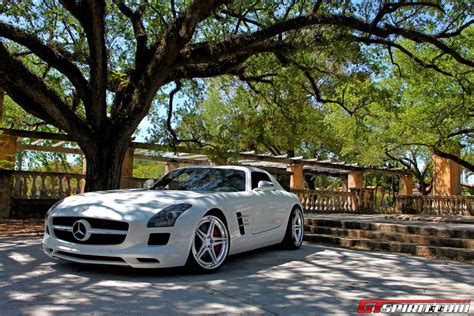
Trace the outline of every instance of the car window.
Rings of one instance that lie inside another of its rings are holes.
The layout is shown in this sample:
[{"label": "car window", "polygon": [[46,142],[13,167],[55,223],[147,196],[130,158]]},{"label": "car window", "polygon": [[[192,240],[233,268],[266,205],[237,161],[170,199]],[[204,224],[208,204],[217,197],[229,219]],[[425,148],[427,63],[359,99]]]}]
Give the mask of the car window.
[{"label": "car window", "polygon": [[217,192],[232,192],[245,191],[245,172],[240,170],[213,168],[184,168],[180,169],[176,169],[165,176],[156,183],[153,188],[159,190],[177,190],[194,191]]},{"label": "car window", "polygon": [[266,173],[260,172],[252,172],[251,175],[252,189],[254,189],[258,187],[259,180],[260,181],[267,181],[271,182],[270,178],[269,177]]}]

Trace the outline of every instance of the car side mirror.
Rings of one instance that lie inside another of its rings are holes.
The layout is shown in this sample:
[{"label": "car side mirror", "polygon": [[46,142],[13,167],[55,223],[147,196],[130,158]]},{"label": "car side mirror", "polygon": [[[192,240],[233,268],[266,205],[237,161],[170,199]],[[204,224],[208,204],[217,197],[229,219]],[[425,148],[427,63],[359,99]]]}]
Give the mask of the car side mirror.
[{"label": "car side mirror", "polygon": [[274,191],[275,189],[275,187],[273,183],[269,181],[259,181],[258,184],[257,188],[253,189],[256,191]]},{"label": "car side mirror", "polygon": [[149,179],[145,181],[143,185],[143,188],[146,189],[150,189],[152,186],[153,188],[153,186],[155,182],[155,180],[151,179]]}]

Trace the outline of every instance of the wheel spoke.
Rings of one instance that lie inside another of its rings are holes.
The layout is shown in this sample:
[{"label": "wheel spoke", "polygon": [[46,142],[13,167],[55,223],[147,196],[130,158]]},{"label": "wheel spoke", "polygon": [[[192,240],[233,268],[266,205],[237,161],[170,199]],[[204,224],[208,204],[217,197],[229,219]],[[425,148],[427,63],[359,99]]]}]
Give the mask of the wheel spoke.
[{"label": "wheel spoke", "polygon": [[212,260],[212,264],[213,262],[214,264],[217,263],[217,257],[215,251],[213,247],[210,247],[208,250]]},{"label": "wheel spoke", "polygon": [[293,218],[292,219],[292,231],[293,229],[292,237],[293,241],[297,244],[298,244],[302,241],[304,229],[304,225],[303,220],[302,213],[298,211],[296,211]]},{"label": "wheel spoke", "polygon": [[207,237],[212,237],[213,232],[215,224],[215,220],[211,218],[209,224],[208,230],[207,233]]},{"label": "wheel spoke", "polygon": [[215,241],[214,241],[213,245],[215,246],[220,245],[227,244],[227,240],[225,239],[221,239],[223,240]]},{"label": "wheel spoke", "polygon": [[206,236],[206,234],[198,228],[196,231],[196,235],[199,237],[202,242],[205,242]]},{"label": "wheel spoke", "polygon": [[293,225],[297,225],[298,217],[295,213],[295,217],[294,215],[292,222]]},{"label": "wheel spoke", "polygon": [[200,249],[196,255],[197,260],[198,259],[202,259],[201,258],[204,254],[208,248],[203,244]]}]

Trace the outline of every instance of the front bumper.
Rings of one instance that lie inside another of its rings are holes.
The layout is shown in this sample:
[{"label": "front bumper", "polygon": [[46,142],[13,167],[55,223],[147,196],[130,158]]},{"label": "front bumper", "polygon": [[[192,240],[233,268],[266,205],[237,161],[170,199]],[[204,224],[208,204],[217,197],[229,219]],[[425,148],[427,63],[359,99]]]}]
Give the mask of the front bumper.
[{"label": "front bumper", "polygon": [[[49,234],[45,233],[43,241],[43,249],[46,254],[53,258],[57,258],[80,263],[99,264],[129,266],[136,268],[159,268],[184,266],[188,257],[193,234],[193,230],[178,226],[162,228],[146,228],[146,225],[140,224],[130,224],[126,237],[123,243],[116,245],[90,245],[74,243],[61,240],[55,237],[52,229],[49,229]],[[157,246],[152,246],[148,245],[148,238],[151,233],[169,233],[170,237],[167,245]]]}]

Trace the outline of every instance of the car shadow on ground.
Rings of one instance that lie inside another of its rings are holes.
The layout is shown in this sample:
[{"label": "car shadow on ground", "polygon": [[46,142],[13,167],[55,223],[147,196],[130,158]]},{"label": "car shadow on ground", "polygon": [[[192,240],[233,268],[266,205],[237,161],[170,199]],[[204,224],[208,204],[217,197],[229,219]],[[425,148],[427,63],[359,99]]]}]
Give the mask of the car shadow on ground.
[{"label": "car shadow on ground", "polygon": [[384,253],[377,253],[306,244],[296,251],[282,250],[277,247],[270,247],[230,257],[223,268],[215,274],[192,274],[185,268],[161,269],[135,269],[124,267],[88,265],[52,260],[42,253],[40,238],[0,238],[0,303],[5,315],[23,313],[128,313],[149,312],[194,314],[246,313],[295,314],[338,313],[354,314],[359,299],[405,298],[472,299],[469,295],[474,292],[472,281],[473,265]]}]

